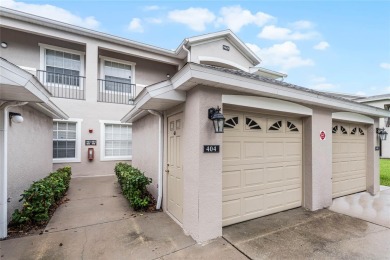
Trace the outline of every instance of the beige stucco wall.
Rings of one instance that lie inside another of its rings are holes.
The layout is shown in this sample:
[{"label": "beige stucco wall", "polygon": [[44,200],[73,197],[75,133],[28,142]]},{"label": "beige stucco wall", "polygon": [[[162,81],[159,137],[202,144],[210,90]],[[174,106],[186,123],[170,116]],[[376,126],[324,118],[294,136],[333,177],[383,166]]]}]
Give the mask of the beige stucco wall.
[{"label": "beige stucco wall", "polygon": [[[236,47],[225,39],[219,39],[221,40],[214,41],[200,45],[192,46],[191,49],[191,61],[196,63],[200,63],[199,60],[199,56],[205,56],[217,58],[229,61],[230,62],[238,64],[243,67],[247,69],[253,65]],[[226,45],[230,47],[230,50],[228,51],[223,50],[223,45]],[[211,64],[208,61],[207,64]]]},{"label": "beige stucco wall", "polygon": [[[57,98],[53,98],[53,102],[72,118],[77,119],[82,119],[81,126],[81,162],[69,163],[55,163],[52,168],[55,169],[68,165],[72,166],[73,177],[80,176],[89,176],[114,174],[114,166],[119,161],[101,161],[100,152],[101,145],[103,141],[101,138],[101,125],[99,120],[106,120],[119,121],[131,108],[131,106],[118,104],[106,103],[100,103],[87,101],[66,99]],[[95,156],[93,161],[89,161],[87,157],[88,148],[94,148],[94,154]],[[85,146],[85,140],[97,140],[97,146]],[[89,129],[93,129],[93,133],[89,133]],[[126,162],[131,163],[131,160]]]},{"label": "beige stucco wall", "polygon": [[8,43],[7,49],[1,48],[1,56],[11,62],[17,65],[22,66],[39,69],[40,57],[40,46],[37,44],[41,43],[55,46],[85,52],[85,45],[75,43],[61,40],[23,32],[13,30],[5,28],[0,28],[0,33],[2,40]]},{"label": "beige stucco wall", "polygon": [[367,191],[374,195],[378,193],[380,189],[380,172],[379,151],[375,151],[375,146],[379,145],[378,137],[376,133],[376,129],[379,125],[379,118],[374,118],[374,124],[368,126],[367,133],[367,176],[366,174],[367,180]]},{"label": "beige stucco wall", "polygon": [[222,95],[218,89],[203,86],[199,86],[190,90],[187,94],[187,99],[184,110],[183,141],[183,191],[183,228],[187,232],[198,242],[203,242],[218,237],[222,235],[222,153],[203,153],[203,145],[222,145],[222,134],[216,134],[211,121],[207,117],[209,108],[218,106],[222,107]]},{"label": "beige stucco wall", "polygon": [[[303,177],[304,183],[303,206],[311,210],[316,210],[328,207],[331,205],[332,201],[332,124],[332,111],[326,110],[319,108],[313,108],[313,114],[311,117],[307,117],[303,119],[304,127],[303,143],[304,145],[304,156],[303,160],[304,164]],[[326,132],[326,140],[320,140],[320,132],[322,131]]]},{"label": "beige stucco wall", "polygon": [[11,199],[8,205],[8,217],[10,218],[14,210],[21,207],[20,194],[32,184],[32,183],[48,175],[52,170],[52,119],[48,117],[28,106],[9,108],[9,112],[14,112],[21,113],[25,121],[20,124],[12,124],[8,129],[8,195]]},{"label": "beige stucco wall", "polygon": [[146,176],[152,178],[152,184],[148,186],[148,189],[155,198],[159,197],[158,196],[158,151],[159,119],[157,116],[149,115],[137,121],[133,125],[133,153],[132,164],[139,169],[144,172]]}]

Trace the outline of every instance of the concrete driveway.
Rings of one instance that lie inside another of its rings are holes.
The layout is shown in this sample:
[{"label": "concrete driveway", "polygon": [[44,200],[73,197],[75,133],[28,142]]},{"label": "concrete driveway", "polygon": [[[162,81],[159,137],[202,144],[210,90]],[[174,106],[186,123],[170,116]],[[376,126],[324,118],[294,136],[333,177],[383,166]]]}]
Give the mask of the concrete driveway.
[{"label": "concrete driveway", "polygon": [[68,195],[69,201],[61,206],[54,215],[43,234],[0,241],[0,259],[140,259],[275,259],[331,258],[346,259],[388,259],[390,255],[390,229],[388,228],[326,210],[311,212],[299,208],[223,228],[223,237],[204,245],[199,245],[190,237],[184,234],[181,228],[163,212],[149,213],[138,213],[131,210],[127,202],[122,196],[114,175],[105,177],[72,179]]},{"label": "concrete driveway", "polygon": [[373,196],[366,192],[362,192],[338,198],[334,199],[330,210],[336,212],[368,221],[372,223],[384,226],[390,228],[390,187],[381,186],[381,190],[377,195]]},{"label": "concrete driveway", "polygon": [[382,226],[377,225],[358,219],[332,212],[328,210],[322,210],[315,212],[311,212],[298,208],[234,225],[225,227],[223,231],[223,237],[251,259],[390,259],[390,229]]}]

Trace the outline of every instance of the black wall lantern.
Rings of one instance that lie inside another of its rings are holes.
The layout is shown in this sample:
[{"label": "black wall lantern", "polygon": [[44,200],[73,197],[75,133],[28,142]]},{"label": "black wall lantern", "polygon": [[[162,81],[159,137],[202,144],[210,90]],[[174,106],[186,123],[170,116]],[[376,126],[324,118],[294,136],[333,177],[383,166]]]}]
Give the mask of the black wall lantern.
[{"label": "black wall lantern", "polygon": [[378,135],[381,141],[385,141],[387,138],[388,133],[387,132],[384,128],[378,128],[377,127],[376,132]]},{"label": "black wall lantern", "polygon": [[208,111],[208,118],[213,121],[213,125],[214,127],[215,133],[223,133],[224,131],[225,118],[224,117],[220,112],[221,109],[218,107],[216,108],[209,108]]}]

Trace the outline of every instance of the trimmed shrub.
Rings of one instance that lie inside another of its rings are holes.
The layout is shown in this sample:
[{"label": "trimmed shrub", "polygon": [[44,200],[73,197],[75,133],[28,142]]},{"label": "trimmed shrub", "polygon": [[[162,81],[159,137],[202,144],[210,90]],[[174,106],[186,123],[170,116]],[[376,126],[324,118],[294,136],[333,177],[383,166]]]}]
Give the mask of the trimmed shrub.
[{"label": "trimmed shrub", "polygon": [[144,173],[137,169],[126,163],[117,163],[114,170],[117,177],[122,190],[122,193],[124,196],[130,203],[134,210],[143,210],[147,208],[151,202],[150,196],[147,190],[146,186],[152,183],[152,179],[145,176]]},{"label": "trimmed shrub", "polygon": [[51,207],[53,206],[62,199],[69,187],[71,176],[71,167],[64,167],[50,174],[46,177],[33,183],[30,187],[21,194],[22,198],[18,201],[23,201],[23,207],[20,211],[16,209],[12,216],[11,225],[33,224],[37,224],[45,222],[49,220]]}]

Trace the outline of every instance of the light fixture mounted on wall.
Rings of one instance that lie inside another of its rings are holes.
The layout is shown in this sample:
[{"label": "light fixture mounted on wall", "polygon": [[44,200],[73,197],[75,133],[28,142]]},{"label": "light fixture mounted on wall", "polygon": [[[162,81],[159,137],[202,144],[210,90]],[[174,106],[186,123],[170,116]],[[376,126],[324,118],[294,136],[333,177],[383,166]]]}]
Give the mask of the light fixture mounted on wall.
[{"label": "light fixture mounted on wall", "polygon": [[221,107],[220,109],[218,105],[217,108],[209,108],[208,111],[208,118],[213,121],[213,125],[214,127],[215,133],[223,133],[224,131],[225,118],[224,118],[223,114],[220,113]]},{"label": "light fixture mounted on wall", "polygon": [[7,48],[8,46],[7,42],[1,42],[1,47],[3,48]]},{"label": "light fixture mounted on wall", "polygon": [[168,74],[165,76],[169,79],[170,78],[170,74]]},{"label": "light fixture mounted on wall", "polygon": [[388,138],[387,137],[388,134],[386,130],[385,132],[385,128],[376,128],[376,132],[378,135],[380,139],[380,140],[384,141]]},{"label": "light fixture mounted on wall", "polygon": [[21,114],[19,113],[9,112],[9,120],[10,118],[11,122],[16,123],[22,123],[24,120]]}]

